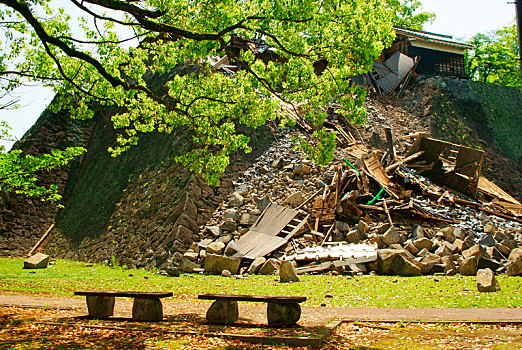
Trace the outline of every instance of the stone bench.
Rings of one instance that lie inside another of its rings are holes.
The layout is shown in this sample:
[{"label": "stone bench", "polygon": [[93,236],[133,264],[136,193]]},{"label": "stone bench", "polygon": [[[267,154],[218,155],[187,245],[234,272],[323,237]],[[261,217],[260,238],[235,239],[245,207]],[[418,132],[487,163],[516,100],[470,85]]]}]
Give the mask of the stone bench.
[{"label": "stone bench", "polygon": [[257,302],[267,302],[267,317],[269,326],[287,326],[295,324],[300,318],[301,314],[301,308],[299,303],[306,301],[307,297],[289,296],[264,296],[242,295],[212,294],[206,294],[202,295],[198,295],[198,299],[207,300],[215,300],[208,310],[206,314],[207,321],[211,323],[224,324],[232,324],[238,320],[238,301]]},{"label": "stone bench", "polygon": [[115,297],[127,297],[134,298],[132,313],[132,321],[161,321],[163,317],[163,310],[160,298],[171,297],[174,293],[140,292],[116,291],[78,291],[73,294],[86,296],[87,305],[90,318],[103,319],[113,315]]}]

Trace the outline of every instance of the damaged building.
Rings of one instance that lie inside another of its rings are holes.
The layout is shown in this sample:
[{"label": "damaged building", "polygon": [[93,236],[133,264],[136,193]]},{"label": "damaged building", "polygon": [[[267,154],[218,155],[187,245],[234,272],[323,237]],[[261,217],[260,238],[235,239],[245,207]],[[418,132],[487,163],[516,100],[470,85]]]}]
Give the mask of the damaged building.
[{"label": "damaged building", "polygon": [[397,52],[410,57],[419,57],[419,62],[416,68],[416,72],[421,74],[467,78],[465,60],[465,54],[466,50],[474,48],[471,45],[454,39],[451,35],[444,35],[418,30],[395,26],[396,38],[392,46],[384,50],[379,60],[382,64]]}]

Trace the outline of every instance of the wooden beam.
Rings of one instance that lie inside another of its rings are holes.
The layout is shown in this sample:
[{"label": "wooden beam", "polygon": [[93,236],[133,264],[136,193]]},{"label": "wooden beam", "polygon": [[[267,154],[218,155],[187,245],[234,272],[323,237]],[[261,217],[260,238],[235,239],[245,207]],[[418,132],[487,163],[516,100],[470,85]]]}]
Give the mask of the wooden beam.
[{"label": "wooden beam", "polygon": [[56,223],[53,223],[44,234],[36,244],[30,251],[27,255],[27,256],[31,256],[36,250],[40,248],[40,247],[49,235],[52,229],[54,228],[55,224]]}]

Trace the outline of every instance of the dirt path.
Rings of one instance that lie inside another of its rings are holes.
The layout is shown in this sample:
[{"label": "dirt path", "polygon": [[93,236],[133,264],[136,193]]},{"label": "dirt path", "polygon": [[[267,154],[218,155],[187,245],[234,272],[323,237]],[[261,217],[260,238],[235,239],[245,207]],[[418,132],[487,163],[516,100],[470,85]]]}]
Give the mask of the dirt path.
[{"label": "dirt path", "polygon": [[[494,322],[522,322],[522,308],[503,308],[493,309],[481,308],[471,309],[437,308],[406,309],[402,308],[339,308],[303,307],[301,319],[299,323],[304,326],[314,327],[326,324],[333,319],[344,320],[391,321],[429,321]],[[85,300],[78,298],[60,298],[19,295],[0,295],[0,306],[31,307],[35,308],[69,310],[76,316],[88,314]],[[210,303],[176,303],[163,299],[164,315],[191,315],[203,320]],[[240,311],[240,321],[256,323],[266,323],[266,304],[239,303]],[[117,297],[115,307],[115,316],[124,317],[131,317],[132,301]]]}]

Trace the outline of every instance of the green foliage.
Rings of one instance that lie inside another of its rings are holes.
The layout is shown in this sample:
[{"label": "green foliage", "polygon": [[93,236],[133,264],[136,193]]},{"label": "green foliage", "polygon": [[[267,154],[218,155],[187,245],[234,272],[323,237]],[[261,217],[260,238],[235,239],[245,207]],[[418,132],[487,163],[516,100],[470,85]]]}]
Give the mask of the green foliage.
[{"label": "green foliage", "polygon": [[[381,276],[357,276],[349,279],[344,276],[306,275],[300,276],[301,282],[295,283],[279,283],[274,281],[275,276],[252,275],[245,279],[239,279],[197,274],[183,275],[179,278],[157,275],[145,270],[126,270],[120,267],[112,268],[96,264],[89,264],[64,260],[56,260],[57,264],[41,270],[24,270],[22,258],[0,258],[1,291],[15,292],[46,293],[57,296],[71,296],[75,290],[87,289],[153,291],[171,291],[175,294],[170,300],[182,302],[201,302],[196,299],[198,294],[232,292],[236,294],[275,295],[303,295],[308,297],[303,306],[319,306],[323,303],[335,307],[401,307],[408,308],[429,307],[446,308],[495,307],[514,308],[522,306],[522,295],[518,292],[522,286],[522,277],[496,276],[503,289],[495,293],[479,293],[476,288],[476,278],[472,276],[433,276],[411,277]],[[335,298],[325,298],[325,294],[331,294]],[[391,282],[397,278],[396,284]]]},{"label": "green foliage", "polygon": [[478,34],[474,36],[470,42],[474,47],[473,52],[467,56],[467,65],[470,76],[475,80],[502,85],[517,87],[522,87],[522,80],[519,61],[518,42],[517,29],[515,23],[494,32],[486,34]]},{"label": "green foliage", "polygon": [[[66,164],[72,159],[85,151],[85,149],[78,147],[69,147],[64,151],[54,150],[49,154],[39,155],[35,156],[29,155],[22,155],[22,151],[16,150],[6,153],[4,147],[0,145],[0,191],[14,192],[29,196],[35,196],[40,197],[44,200],[49,200],[55,202],[61,199],[56,185],[46,186],[38,184],[38,180],[37,176],[40,171],[53,169]],[[12,141],[15,139],[10,135],[10,126],[4,121],[0,121],[0,139]]]},{"label": "green foliage", "polygon": [[[59,10],[60,1],[46,0],[0,0],[0,16],[7,47],[0,55],[0,74],[8,83],[1,87],[6,92],[26,81],[36,81],[53,88],[58,95],[52,110],[66,109],[76,118],[88,118],[93,116],[92,104],[124,107],[111,119],[118,132],[118,145],[110,150],[115,156],[137,144],[142,134],[154,131],[169,133],[180,126],[192,131],[194,147],[176,160],[201,173],[210,184],[217,184],[232,155],[239,150],[250,152],[249,138],[237,131],[238,125],[256,128],[276,118],[281,101],[304,106],[305,118],[312,123],[319,123],[324,117],[321,107],[335,99],[340,101],[342,113],[351,121],[358,121],[362,104],[360,99],[343,97],[354,94],[347,77],[367,71],[386,45],[393,40],[392,19],[405,21],[410,14],[413,27],[430,17],[412,14],[420,6],[417,1],[341,0],[314,1],[310,0],[260,0],[233,2],[162,0],[142,0],[129,2],[118,0],[88,0],[74,3],[83,14],[83,19],[70,18],[68,11]],[[228,55],[231,63],[241,67],[239,71],[231,76],[216,72],[207,57]],[[332,136],[323,132],[316,134],[321,149],[311,156],[325,160],[332,158],[323,154],[330,146]],[[261,42],[265,53],[269,53],[272,59],[262,61],[252,49],[254,42]],[[328,63],[327,70],[319,76],[314,73],[314,62],[325,59]],[[154,86],[149,79],[166,73],[169,78],[162,86]],[[191,65],[190,74],[172,74],[175,68]]]},{"label": "green foliage", "polygon": [[37,176],[40,171],[53,169],[67,164],[70,160],[84,152],[85,148],[75,147],[70,147],[63,151],[54,150],[49,154],[35,156],[29,155],[22,155],[22,151],[18,150],[14,150],[8,153],[0,153],[0,191],[14,192],[28,196],[35,196],[40,197],[44,200],[49,200],[55,202],[60,200],[61,196],[56,185],[45,186],[39,184]]},{"label": "green foliage", "polygon": [[422,7],[421,1],[417,0],[387,0],[387,2],[394,11],[392,20],[394,25],[415,29],[422,30],[424,25],[424,24],[432,22],[435,18],[435,14],[428,12],[419,12]]}]

